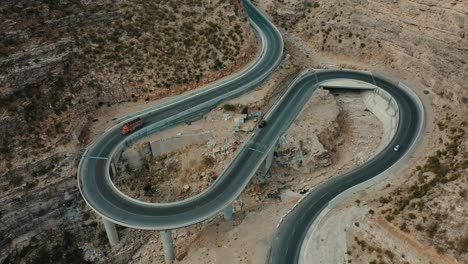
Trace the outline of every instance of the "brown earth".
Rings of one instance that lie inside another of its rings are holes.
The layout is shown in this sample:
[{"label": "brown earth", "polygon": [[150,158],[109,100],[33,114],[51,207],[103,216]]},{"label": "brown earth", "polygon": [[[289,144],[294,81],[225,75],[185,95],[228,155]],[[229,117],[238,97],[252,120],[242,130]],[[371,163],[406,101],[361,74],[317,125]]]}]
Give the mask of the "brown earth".
[{"label": "brown earth", "polygon": [[[266,1],[262,3],[277,24],[283,28],[286,39],[308,58],[313,59],[317,66],[362,69],[370,70],[396,80],[404,80],[422,99],[425,104],[428,122],[422,143],[403,168],[374,192],[370,191],[364,196],[371,201],[381,196],[382,189],[391,194],[389,205],[392,209],[387,210],[376,202],[374,211],[382,211],[395,225],[404,230],[408,229],[412,238],[437,249],[440,255],[446,254],[466,263],[467,252],[459,249],[466,248],[466,210],[466,176],[466,153],[465,118],[468,114],[467,66],[468,57],[466,33],[468,3],[461,1],[442,2],[428,1],[310,1],[292,0],[288,1]],[[417,202],[421,206],[415,207],[410,204]],[[417,192],[417,199],[411,198]],[[409,207],[405,205],[409,198]],[[357,195],[362,202],[361,195]]]},{"label": "brown earth", "polygon": [[[99,255],[98,260],[106,262],[124,261],[141,243],[135,242],[123,251],[109,256],[110,249],[102,241],[102,226],[98,225],[99,220],[83,202],[76,185],[76,170],[83,147],[93,139],[91,125],[100,123],[102,109],[115,107],[121,113],[127,113],[137,105],[143,106],[151,100],[181,93],[235,72],[251,61],[257,50],[255,38],[239,0],[205,2],[193,1],[117,1],[1,1],[0,6],[0,119],[0,185],[0,262],[40,259],[42,263],[56,262],[63,257],[77,258],[66,263],[81,259],[81,249],[90,260]],[[54,246],[64,246],[63,237],[77,241],[69,251],[70,255],[58,256],[49,254]],[[49,248],[40,242],[47,238]],[[93,239],[100,243],[89,244]],[[213,12],[217,16],[207,16]]]}]

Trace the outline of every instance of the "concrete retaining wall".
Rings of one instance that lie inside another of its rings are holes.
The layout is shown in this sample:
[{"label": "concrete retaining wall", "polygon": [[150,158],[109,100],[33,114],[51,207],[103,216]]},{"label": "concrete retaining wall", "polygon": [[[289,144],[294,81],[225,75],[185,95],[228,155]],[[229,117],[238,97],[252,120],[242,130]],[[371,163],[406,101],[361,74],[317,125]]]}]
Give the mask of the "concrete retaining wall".
[{"label": "concrete retaining wall", "polygon": [[373,90],[378,87],[375,86],[375,85],[365,82],[357,80],[351,79],[333,79],[335,80],[331,80],[323,82],[320,85],[325,88],[349,89],[366,90]]},{"label": "concrete retaining wall", "polygon": [[182,135],[169,138],[165,139],[157,140],[150,143],[153,156],[156,156],[173,151],[179,148],[190,145],[196,143],[204,143],[208,141],[212,136],[212,132],[205,132],[207,133],[196,134]]},{"label": "concrete retaining wall", "polygon": [[117,163],[118,165],[121,158],[125,147],[124,145],[120,145],[115,151],[115,154],[111,157],[112,161],[110,161],[117,165]]},{"label": "concrete retaining wall", "polygon": [[[206,133],[192,134],[183,135],[179,135],[172,137],[143,143],[131,148],[125,148],[124,151],[117,152],[113,159],[113,164],[119,164],[119,158],[126,160],[129,166],[133,169],[140,169],[142,166],[145,159],[149,156],[155,157],[163,154],[171,152],[175,150],[192,144],[199,143],[204,143],[208,141],[212,136],[212,132],[204,132]],[[122,153],[119,155],[117,154]]]},{"label": "concrete retaining wall", "polygon": [[399,119],[399,109],[398,105],[391,95],[385,91],[379,88],[372,91],[366,91],[362,93],[362,98],[365,104],[370,111],[382,122],[383,128],[383,134],[381,142],[379,146],[376,151],[376,153],[380,152],[390,141],[394,135],[398,127]]},{"label": "concrete retaining wall", "polygon": [[[143,144],[139,144],[138,146],[131,148],[126,148],[122,153],[121,158],[126,161],[130,168],[135,169],[140,169],[143,165],[146,158],[152,156],[150,144],[151,143],[147,142]],[[120,163],[116,163],[114,164],[118,164]]]},{"label": "concrete retaining wall", "polygon": [[[376,176],[343,192],[328,203],[328,205],[319,215],[309,228],[301,248],[299,263],[310,263],[314,255],[323,254],[323,252],[319,252],[312,250],[316,248],[314,244],[316,242],[313,238],[317,237],[318,228],[321,222],[326,216],[330,210],[334,208],[337,204],[350,197],[354,194],[366,189],[383,181],[398,170],[412,153],[422,137],[425,126],[425,112],[424,107],[419,97],[408,87],[404,84],[400,82],[398,86],[408,94],[416,103],[422,119],[417,137],[409,149],[407,153],[387,170]],[[380,94],[382,98],[388,98],[389,94],[382,90],[383,93],[377,92],[375,94]],[[397,104],[395,103],[389,102],[388,107],[393,108],[392,104]],[[372,97],[378,101],[377,97]]]}]

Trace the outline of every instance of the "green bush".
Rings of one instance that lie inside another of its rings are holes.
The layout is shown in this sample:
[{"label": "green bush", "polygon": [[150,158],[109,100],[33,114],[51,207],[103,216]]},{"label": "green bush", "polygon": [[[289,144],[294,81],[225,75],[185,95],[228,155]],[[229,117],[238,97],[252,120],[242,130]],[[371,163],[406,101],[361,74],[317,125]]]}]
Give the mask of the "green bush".
[{"label": "green bush", "polygon": [[459,254],[464,254],[468,253],[468,235],[464,235],[466,236],[460,238],[457,242],[456,252]]},{"label": "green bush", "polygon": [[394,220],[394,216],[390,214],[389,214],[385,216],[385,219],[389,222],[390,222]]},{"label": "green bush", "polygon": [[209,167],[213,166],[215,164],[215,160],[212,157],[208,156],[204,156],[202,162],[203,165]]},{"label": "green bush", "polygon": [[23,177],[21,176],[14,176],[9,179],[9,184],[15,186],[16,186],[20,185],[23,181]]},{"label": "green bush", "polygon": [[144,187],[145,194],[146,193],[147,193],[151,191],[152,189],[152,188],[151,184],[147,183]]},{"label": "green bush", "polygon": [[406,222],[403,222],[399,227],[400,230],[407,233],[409,232],[409,230],[407,226]]},{"label": "green bush", "polygon": [[156,162],[157,161],[161,161],[167,159],[167,155],[166,154],[162,154],[155,157]]},{"label": "green bush", "polygon": [[225,104],[224,106],[223,104],[223,109],[226,111],[236,111],[237,107],[236,109],[236,106],[229,104]]},{"label": "green bush", "polygon": [[416,230],[420,231],[424,231],[424,228],[422,224],[420,223],[418,223],[415,227]]},{"label": "green bush", "polygon": [[383,204],[387,204],[390,200],[387,198],[382,196],[382,197],[379,198],[379,202]]},{"label": "green bush", "polygon": [[436,223],[433,223],[427,227],[426,232],[429,237],[432,238],[435,236],[439,228],[439,224],[435,222]]}]

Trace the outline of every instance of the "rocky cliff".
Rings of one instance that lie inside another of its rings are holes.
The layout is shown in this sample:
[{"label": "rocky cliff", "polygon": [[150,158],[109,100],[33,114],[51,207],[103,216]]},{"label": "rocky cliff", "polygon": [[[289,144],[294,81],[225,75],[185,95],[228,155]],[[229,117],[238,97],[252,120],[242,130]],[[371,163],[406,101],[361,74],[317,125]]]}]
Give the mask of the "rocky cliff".
[{"label": "rocky cliff", "polygon": [[[468,59],[468,42],[466,32],[468,24],[468,1],[402,0],[334,0],[330,1],[308,0],[291,0],[287,1],[265,1],[268,12],[283,29],[287,40],[302,50],[310,51],[306,58],[314,60],[316,65],[328,65],[332,67],[366,69],[382,74],[396,80],[407,80],[425,103],[427,118],[427,129],[420,147],[421,151],[412,157],[417,163],[411,161],[407,170],[389,180],[386,190],[392,194],[390,198],[382,197],[369,215],[375,214],[374,220],[380,219],[393,228],[407,234],[405,241],[399,244],[409,255],[414,253],[407,243],[420,243],[428,248],[418,253],[436,263],[449,263],[438,259],[450,259],[464,264],[468,258],[465,216],[457,214],[466,210],[466,180],[460,177],[466,169],[466,117],[468,113],[467,65]],[[374,253],[354,252],[354,246],[351,242],[348,253],[342,258],[354,262],[378,262]],[[373,246],[383,245],[389,238],[384,237],[378,242],[367,242]],[[391,259],[391,263],[409,263],[401,253],[401,260]],[[392,203],[392,209],[385,209],[382,204]],[[374,199],[381,194],[371,193]],[[368,248],[368,252],[379,251]],[[366,229],[372,234],[373,229]],[[386,261],[378,256],[381,261]]]},{"label": "rocky cliff", "polygon": [[[240,1],[212,1],[205,3],[197,1],[144,1],[140,0],[118,1],[101,0],[97,1],[72,0],[50,1],[7,0],[0,3],[0,124],[0,263],[34,260],[43,263],[81,263],[85,248],[87,257],[96,256],[105,261],[108,250],[98,222],[82,200],[76,186],[76,170],[82,149],[89,141],[87,129],[97,117],[92,115],[95,109],[125,101],[148,101],[192,89],[237,70],[250,60],[256,49],[255,41]],[[116,252],[119,261],[125,261],[132,249],[142,244],[135,241],[125,252]],[[59,255],[54,255],[56,251],[64,251]]]},{"label": "rocky cliff", "polygon": [[468,99],[465,91],[468,78],[467,70],[468,56],[468,42],[466,33],[468,24],[467,14],[468,6],[467,1],[399,0],[379,0],[375,1],[359,0],[329,1],[306,0],[290,1],[289,2],[273,1],[270,6],[271,14],[278,24],[284,27],[287,32],[299,36],[316,50],[330,57],[355,62],[362,62],[369,65],[376,64],[383,64],[388,65],[402,73],[409,79],[418,79],[427,87],[443,97],[458,104],[468,104]]}]

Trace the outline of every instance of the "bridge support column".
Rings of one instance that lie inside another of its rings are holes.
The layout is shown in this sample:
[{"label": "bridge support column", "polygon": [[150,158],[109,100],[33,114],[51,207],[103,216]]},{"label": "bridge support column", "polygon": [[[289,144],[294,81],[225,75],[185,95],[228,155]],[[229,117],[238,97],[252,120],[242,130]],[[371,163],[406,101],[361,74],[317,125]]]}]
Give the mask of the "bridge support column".
[{"label": "bridge support column", "polygon": [[111,246],[114,246],[118,244],[119,243],[119,239],[116,228],[114,223],[104,218],[102,218],[108,239]]},{"label": "bridge support column", "polygon": [[267,173],[270,168],[272,164],[274,153],[274,149],[272,149],[268,154],[265,160],[265,174]]},{"label": "bridge support column", "polygon": [[267,155],[265,159],[260,166],[257,172],[257,177],[261,183],[265,182],[265,177],[272,164],[273,159],[274,155],[274,147]]},{"label": "bridge support column", "polygon": [[225,208],[223,212],[224,216],[224,219],[229,221],[232,220],[233,210],[232,204],[231,204]]},{"label": "bridge support column", "polygon": [[162,230],[164,231],[160,231],[160,237],[163,247],[165,259],[165,263],[168,264],[174,263],[173,262],[175,257],[174,256],[174,251],[173,246],[172,235],[171,230]]}]

